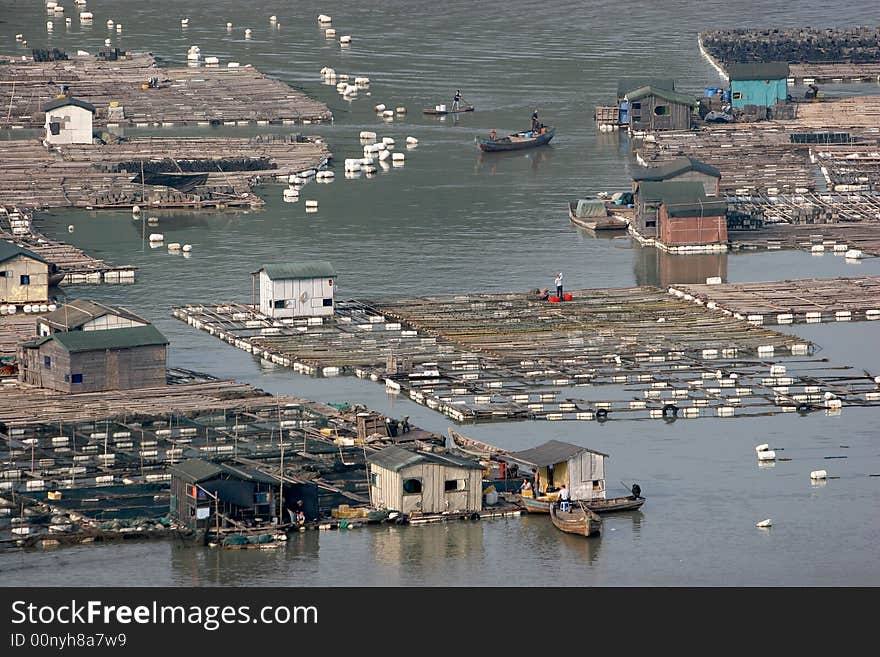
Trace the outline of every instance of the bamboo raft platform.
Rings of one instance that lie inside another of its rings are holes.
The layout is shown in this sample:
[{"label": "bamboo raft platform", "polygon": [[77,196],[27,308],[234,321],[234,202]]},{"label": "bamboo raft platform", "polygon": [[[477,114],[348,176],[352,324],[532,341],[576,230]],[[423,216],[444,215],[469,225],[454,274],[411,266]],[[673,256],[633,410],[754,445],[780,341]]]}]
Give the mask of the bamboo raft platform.
[{"label": "bamboo raft platform", "polygon": [[711,285],[676,285],[674,291],[689,295],[706,303],[708,308],[730,311],[756,325],[767,323],[787,324],[798,323],[816,323],[826,321],[880,320],[880,277],[861,277],[859,278],[808,279],[747,283],[734,283]]},{"label": "bamboo raft platform", "polygon": [[[162,68],[150,53],[128,53],[113,62],[94,56],[71,55],[68,60],[41,62],[13,60],[0,66],[0,128],[42,128],[44,123],[43,106],[54,98],[61,85],[67,85],[73,96],[96,106],[95,126],[180,126],[302,124],[332,121],[332,114],[327,106],[282,82],[268,77],[249,65],[232,68],[213,68],[209,66],[178,68]],[[158,88],[141,89],[154,75],[160,80]],[[111,101],[122,106],[122,117],[110,111]]]},{"label": "bamboo raft platform", "polygon": [[136,268],[132,266],[116,266],[90,256],[78,248],[47,237],[33,227],[32,211],[16,208],[7,208],[0,205],[0,239],[13,242],[32,251],[57,266],[59,271],[63,276],[57,285],[110,284],[134,284]]},{"label": "bamboo raft platform", "polygon": [[797,125],[802,128],[846,130],[847,129],[862,131],[876,139],[878,135],[880,122],[880,97],[874,95],[840,98],[818,103],[805,103],[800,105]]},{"label": "bamboo raft platform", "polygon": [[752,62],[785,61],[790,63],[790,81],[795,82],[874,82],[880,78],[880,28],[859,26],[846,28],[739,29],[701,32],[698,36],[701,49],[718,68],[725,68],[730,62]]},{"label": "bamboo raft platform", "polygon": [[[145,137],[120,139],[117,143],[82,145],[66,145],[48,150],[38,139],[6,141],[0,167],[0,202],[25,208],[74,207],[93,209],[115,209],[141,206],[145,211],[149,208],[225,208],[261,206],[263,202],[252,190],[253,184],[268,181],[287,181],[290,175],[321,167],[329,160],[330,152],[321,140],[293,135],[268,135],[248,138],[219,137]],[[138,182],[142,165],[148,172],[152,167],[179,173],[183,164],[189,172],[207,173],[207,181],[187,193],[164,185],[148,185]]]},{"label": "bamboo raft platform", "polygon": [[[738,250],[765,249],[801,249],[810,251],[817,255],[833,254],[843,257],[848,249],[857,249],[870,256],[880,256],[880,222],[869,222],[847,223],[817,226],[813,225],[792,225],[784,223],[767,226],[758,231],[729,231],[729,237],[733,249]],[[813,251],[813,247],[820,245],[825,248],[818,252]],[[834,247],[847,247],[843,249]]]},{"label": "bamboo raft platform", "polygon": [[[824,392],[847,395],[847,403],[866,405],[880,400],[874,381],[863,372],[853,373],[810,356],[815,346],[801,339],[751,324],[729,312],[710,312],[702,302],[681,299],[656,288],[577,290],[572,301],[553,305],[523,293],[401,298],[337,302],[335,318],[274,321],[244,304],[190,305],[173,309],[174,316],[264,360],[313,376],[353,375],[385,384],[388,393],[399,394],[462,423],[522,419],[568,420],[645,419],[669,418],[671,404],[677,417],[695,417],[764,414],[822,407]],[[780,359],[793,359],[800,373],[779,379],[767,376],[767,370]],[[611,397],[596,397],[595,386],[617,386]]]}]

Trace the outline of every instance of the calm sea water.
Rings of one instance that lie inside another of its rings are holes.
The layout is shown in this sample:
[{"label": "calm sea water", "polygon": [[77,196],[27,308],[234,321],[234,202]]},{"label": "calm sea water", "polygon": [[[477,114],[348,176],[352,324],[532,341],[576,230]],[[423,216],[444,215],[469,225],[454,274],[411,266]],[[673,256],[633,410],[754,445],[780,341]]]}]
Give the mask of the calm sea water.
[{"label": "calm sea water", "polygon": [[[23,33],[31,46],[95,51],[109,35],[118,47],[151,51],[170,63],[183,64],[188,46],[199,45],[203,55],[252,64],[328,103],[336,116],[333,126],[305,126],[307,132],[326,136],[337,159],[360,155],[359,130],[421,141],[402,167],[365,179],[307,186],[300,197],[320,200],[316,215],[281,200],[281,186],[264,187],[265,211],[236,213],[157,213],[167,241],[193,244],[189,260],[143,244],[141,224],[128,214],[54,211],[41,218],[47,231],[110,261],[140,267],[136,286],[65,289],[70,297],[87,296],[128,306],[153,319],[172,341],[171,364],[247,381],[265,389],[327,401],[359,401],[443,432],[447,419],[385,392],[380,386],[353,379],[310,379],[265,364],[169,318],[171,305],[197,301],[250,300],[252,271],[266,261],[323,258],[337,265],[341,296],[512,290],[551,286],[554,271],[564,270],[569,288],[663,284],[718,275],[732,281],[880,274],[880,259],[852,265],[829,253],[819,257],[799,252],[752,253],[682,259],[635,247],[628,238],[595,239],[570,227],[565,207],[569,198],[627,188],[632,164],[625,136],[595,132],[592,107],[613,97],[618,77],[629,75],[676,77],[678,88],[692,92],[721,82],[695,45],[698,30],[718,27],[874,24],[877,15],[864,3],[760,2],[631,3],[632,15],[624,18],[618,3],[525,2],[296,2],[126,3],[92,0],[93,27],[81,26],[71,5],[48,36],[42,3],[0,1],[0,52],[17,53],[14,34]],[[562,536],[542,517],[420,527],[384,527],[298,535],[282,551],[209,551],[167,543],[89,547],[0,555],[0,581],[12,584],[345,585],[544,585],[877,585],[880,487],[880,457],[876,437],[877,415],[870,409],[846,409],[840,417],[783,415],[767,418],[665,422],[515,423],[467,427],[473,436],[511,448],[526,447],[554,437],[609,452],[608,486],[638,480],[649,501],[641,512],[607,518],[604,535],[594,541]],[[793,327],[793,332],[821,343],[829,360],[880,373],[879,327],[863,325]],[[537,107],[543,121],[558,128],[552,147],[520,154],[482,157],[473,142],[475,135],[522,128]],[[319,80],[320,67],[372,78],[370,94],[348,103]],[[447,102],[458,87],[478,111],[454,120],[423,117],[420,108]],[[759,470],[753,446],[766,441],[793,459]],[[349,49],[324,38],[315,20],[319,13],[331,14],[337,33],[353,35]],[[407,117],[385,124],[371,109],[377,103],[408,107]],[[841,478],[811,486],[808,472],[821,467]],[[877,93],[876,85],[838,88],[838,93]],[[254,128],[204,130],[206,134],[255,134]],[[105,28],[108,17],[124,24],[121,36]],[[775,522],[768,532],[753,525],[768,516]],[[268,17],[275,14],[281,28],[271,28]]]}]

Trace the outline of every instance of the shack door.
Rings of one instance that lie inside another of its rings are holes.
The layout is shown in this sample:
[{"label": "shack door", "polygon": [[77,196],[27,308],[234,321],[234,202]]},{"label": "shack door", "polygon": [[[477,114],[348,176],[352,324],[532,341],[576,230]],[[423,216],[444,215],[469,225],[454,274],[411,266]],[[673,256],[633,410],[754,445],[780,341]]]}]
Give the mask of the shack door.
[{"label": "shack door", "polygon": [[437,508],[437,500],[442,498],[442,492],[439,496],[436,490],[438,475],[437,477],[438,466],[426,464],[422,466],[422,511],[425,513],[435,513],[441,510]]},{"label": "shack door", "polygon": [[103,389],[115,390],[120,388],[120,375],[119,352],[110,350],[105,352],[106,356],[106,385]]}]

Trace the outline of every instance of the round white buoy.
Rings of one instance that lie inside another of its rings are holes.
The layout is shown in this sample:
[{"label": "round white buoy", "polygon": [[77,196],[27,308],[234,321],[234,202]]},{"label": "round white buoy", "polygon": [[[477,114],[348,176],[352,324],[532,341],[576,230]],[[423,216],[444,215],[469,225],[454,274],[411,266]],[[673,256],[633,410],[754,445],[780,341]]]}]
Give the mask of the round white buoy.
[{"label": "round white buoy", "polygon": [[768,451],[769,449],[769,444],[766,443],[755,446],[755,451],[757,452]]},{"label": "round white buoy", "polygon": [[218,65],[219,63],[219,58],[218,58],[214,56],[208,56],[210,57],[206,57],[204,61],[206,65]]},{"label": "round white buoy", "polygon": [[49,308],[48,304],[40,304],[39,307],[39,312],[43,313],[48,312]]},{"label": "round white buoy", "polygon": [[70,224],[72,225],[68,225],[68,232],[70,233],[74,232],[74,225]]},{"label": "round white buoy", "polygon": [[414,137],[410,136],[409,135],[406,139],[406,143],[409,145],[415,145],[419,143],[418,139]]},{"label": "round white buoy", "polygon": [[757,456],[759,461],[775,461],[776,457],[775,451],[771,450],[765,450],[757,452]]},{"label": "round white buoy", "polygon": [[181,22],[181,26],[185,27],[188,26],[189,22],[189,19],[187,18],[183,19],[181,19],[180,24]]},{"label": "round white buoy", "polygon": [[342,45],[346,45],[351,43],[351,36],[349,35],[342,35],[344,36],[340,36],[340,44]]},{"label": "round white buoy", "polygon": [[123,25],[121,24],[117,24],[116,27],[116,31],[117,33],[121,33],[123,30]]},{"label": "round white buoy", "polygon": [[377,139],[377,133],[372,131],[361,131],[359,136],[361,140],[373,140]]},{"label": "round white buoy", "polygon": [[391,152],[387,150],[380,150],[379,152],[378,159],[382,162],[383,162],[391,157]]},{"label": "round white buoy", "polygon": [[332,18],[328,15],[322,14],[320,16],[319,14],[318,19],[317,19],[319,23],[328,23],[332,22]]},{"label": "round white buoy", "polygon": [[306,208],[318,208],[318,201],[316,200],[307,200],[305,203]]},{"label": "round white buoy", "polygon": [[52,31],[53,29],[53,22],[51,21],[47,21],[46,26],[48,31]]},{"label": "round white buoy", "polygon": [[49,303],[51,304],[48,304],[48,311],[50,312],[54,312],[56,309],[57,311],[57,305],[53,303]]},{"label": "round white buoy", "polygon": [[393,110],[385,110],[382,115],[386,118],[393,118],[394,114]]},{"label": "round white buoy", "polygon": [[252,34],[252,30],[250,28],[246,28],[248,29],[245,29],[244,34],[245,38],[251,38]]},{"label": "round white buoy", "polygon": [[276,23],[277,21],[277,16],[273,15],[269,17],[270,24],[271,23]]},{"label": "round white buoy", "polygon": [[769,518],[756,523],[756,527],[761,528],[770,528],[772,525],[772,520]]},{"label": "round white buoy", "polygon": [[227,65],[228,68],[236,68],[240,67],[240,63],[238,62],[229,62]]},{"label": "round white buoy", "polygon": [[864,254],[861,250],[855,249],[851,249],[845,252],[845,259],[860,259],[864,258]]},{"label": "round white buoy", "polygon": [[159,218],[154,216],[153,217],[149,217],[146,222],[150,225],[155,225],[159,223]]},{"label": "round white buoy", "polygon": [[810,476],[811,480],[823,480],[827,478],[827,470],[818,470],[816,471],[811,471]]},{"label": "round white buoy", "polygon": [[107,38],[104,43],[105,43],[105,46],[110,46],[111,44],[111,39]]},{"label": "round white buoy", "polygon": [[168,250],[173,252],[175,251],[179,251],[181,248],[181,244],[176,242],[172,242],[167,245]]},{"label": "round white buoy", "polygon": [[113,20],[112,19],[108,19],[106,22],[107,29],[108,28],[113,28],[114,24],[115,24]]},{"label": "round white buoy", "polygon": [[395,108],[395,112],[398,114],[406,114],[407,112],[407,108],[403,106],[399,106]]},{"label": "round white buoy", "polygon": [[380,113],[386,110],[386,105],[381,103],[375,106],[375,111]]},{"label": "round white buoy", "polygon": [[149,235],[149,241],[154,242],[160,242],[164,240],[164,235],[160,233],[153,233]]},{"label": "round white buoy", "polygon": [[392,160],[396,162],[401,161],[401,162],[405,160],[405,156],[404,153],[399,152],[396,152],[392,153]]},{"label": "round white buoy", "polygon": [[186,253],[188,253],[192,251],[192,246],[189,244],[184,244],[182,248],[182,251]]},{"label": "round white buoy", "polygon": [[65,18],[65,24],[69,26],[70,25],[72,24],[72,20],[70,17],[66,17],[68,18]]},{"label": "round white buoy", "polygon": [[233,23],[231,22],[227,22],[226,25],[227,30],[231,30],[233,27]]},{"label": "round white buoy", "polygon": [[138,205],[134,205],[132,208],[132,212],[133,214],[137,214],[140,213],[141,209]]},{"label": "round white buoy", "polygon": [[31,313],[32,307],[30,304],[25,304],[23,307],[23,312],[27,314]]},{"label": "round white buoy", "polygon": [[78,15],[81,21],[81,22],[86,21],[91,21],[93,18],[93,13],[91,12],[83,12]]}]

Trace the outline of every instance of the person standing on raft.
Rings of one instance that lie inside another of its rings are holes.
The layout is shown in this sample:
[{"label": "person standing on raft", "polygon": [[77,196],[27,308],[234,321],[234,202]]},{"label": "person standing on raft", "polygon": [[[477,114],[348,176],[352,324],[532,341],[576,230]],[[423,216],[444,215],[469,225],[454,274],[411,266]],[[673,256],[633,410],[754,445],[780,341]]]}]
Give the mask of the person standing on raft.
[{"label": "person standing on raft", "polygon": [[555,284],[558,298],[561,303],[563,300],[563,272],[558,272],[555,279]]},{"label": "person standing on raft", "polygon": [[453,100],[452,107],[452,111],[458,111],[459,109],[462,98],[460,89],[457,90]]},{"label": "person standing on raft", "polygon": [[538,117],[538,113],[537,108],[533,113],[531,119],[531,128],[533,133],[537,133],[540,127]]}]

